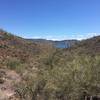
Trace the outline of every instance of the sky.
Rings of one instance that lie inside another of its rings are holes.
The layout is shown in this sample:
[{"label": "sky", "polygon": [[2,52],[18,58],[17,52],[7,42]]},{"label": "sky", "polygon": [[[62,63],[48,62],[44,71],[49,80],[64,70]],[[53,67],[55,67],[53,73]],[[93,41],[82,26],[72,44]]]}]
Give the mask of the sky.
[{"label": "sky", "polygon": [[79,39],[79,40],[92,37],[93,36],[100,35],[100,0],[0,0],[0,28],[1,28],[16,35],[26,38],[35,38],[50,39],[55,40],[74,39]]}]

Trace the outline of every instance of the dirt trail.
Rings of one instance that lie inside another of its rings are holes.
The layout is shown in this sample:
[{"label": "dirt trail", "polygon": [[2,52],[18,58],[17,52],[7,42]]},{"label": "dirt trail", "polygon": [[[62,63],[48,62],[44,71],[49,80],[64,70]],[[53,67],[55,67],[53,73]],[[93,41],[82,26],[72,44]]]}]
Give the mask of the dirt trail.
[{"label": "dirt trail", "polygon": [[[13,99],[8,99],[14,96],[15,93],[15,91],[14,91],[14,84],[16,84],[19,83],[21,81],[21,78],[20,75],[16,73],[15,71],[7,70],[6,69],[0,69],[0,72],[2,76],[0,76],[3,81],[2,83],[0,83],[0,100],[13,100]],[[16,99],[16,100],[18,100]],[[15,99],[14,99],[15,100]]]}]

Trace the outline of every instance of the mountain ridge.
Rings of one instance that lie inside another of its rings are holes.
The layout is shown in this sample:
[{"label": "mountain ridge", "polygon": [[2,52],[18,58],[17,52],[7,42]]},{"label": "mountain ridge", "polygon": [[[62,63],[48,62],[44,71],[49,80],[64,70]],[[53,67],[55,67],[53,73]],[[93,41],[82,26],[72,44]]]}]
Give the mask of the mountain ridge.
[{"label": "mountain ridge", "polygon": [[54,47],[59,48],[67,48],[73,46],[73,45],[78,43],[79,41],[74,39],[70,40],[53,40],[39,39],[26,39],[33,42],[34,43],[49,43],[53,45]]}]

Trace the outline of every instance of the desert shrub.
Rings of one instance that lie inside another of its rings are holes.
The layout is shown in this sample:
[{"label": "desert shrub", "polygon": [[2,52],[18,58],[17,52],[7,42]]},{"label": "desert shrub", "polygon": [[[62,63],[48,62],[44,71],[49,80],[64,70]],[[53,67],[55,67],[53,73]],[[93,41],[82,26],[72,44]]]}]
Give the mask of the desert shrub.
[{"label": "desert shrub", "polygon": [[14,70],[19,73],[22,74],[27,66],[27,64],[26,63],[22,63],[19,59],[15,58],[11,58],[7,59],[7,60],[6,64],[7,62],[7,67],[12,70]]},{"label": "desert shrub", "polygon": [[16,92],[18,97],[22,100],[35,100],[36,96],[37,97],[38,92],[37,91],[37,87],[36,89],[37,85],[36,87],[37,83],[37,81],[35,82],[34,80],[36,79],[30,78],[30,81],[28,77],[27,81],[22,82],[18,84],[14,87],[16,87]]},{"label": "desert shrub", "polygon": [[[77,100],[84,99],[84,93],[91,95],[94,94],[100,93],[99,87],[100,81],[100,67],[100,56],[97,56],[99,55],[93,57],[85,54],[81,55],[74,54],[73,57],[70,53],[68,57],[62,54],[64,53],[60,53],[60,54],[48,56],[48,58],[42,59],[42,61],[37,72],[36,71],[36,76],[34,79],[34,75],[28,78],[26,82],[23,83],[25,83],[24,87],[20,87],[20,83],[19,86],[19,90],[20,95],[24,95],[22,97],[24,96],[25,100],[27,100],[27,97],[30,97],[30,100]],[[69,60],[66,59],[70,58],[69,59]],[[28,75],[27,73],[26,77]],[[44,60],[46,61],[43,61]]]},{"label": "desert shrub", "polygon": [[7,66],[8,68],[13,70],[16,69],[16,66],[17,68],[20,64],[20,60],[19,60],[16,58],[9,58],[7,62]]},{"label": "desert shrub", "polygon": [[14,38],[14,34],[13,36],[11,33],[5,32],[4,37],[4,39],[9,39],[9,40],[13,38]]},{"label": "desert shrub", "polygon": [[[81,56],[75,54],[73,58],[68,61],[67,62],[65,56],[63,59],[62,57],[55,63],[54,61],[52,65],[53,65],[52,69],[44,69],[43,71],[43,67],[40,73],[42,73],[42,79],[43,77],[46,81],[46,84],[44,88],[44,91],[48,91],[49,94],[50,92],[49,96],[51,95],[53,99],[56,98],[60,99],[61,100],[64,98],[66,99],[64,100],[79,100],[84,94],[84,92],[91,95],[100,92],[98,89],[100,87],[98,87],[100,83],[100,77],[99,79],[100,73],[99,67],[100,65],[100,57],[98,56],[93,57],[85,55],[81,55]],[[50,66],[50,63],[49,65],[45,64],[47,65],[45,66]]]}]

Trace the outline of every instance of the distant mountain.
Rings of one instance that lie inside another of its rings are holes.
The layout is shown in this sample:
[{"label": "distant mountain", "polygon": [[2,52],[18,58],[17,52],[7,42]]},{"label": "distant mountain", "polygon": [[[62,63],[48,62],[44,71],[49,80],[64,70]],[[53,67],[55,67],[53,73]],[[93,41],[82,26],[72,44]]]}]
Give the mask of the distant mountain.
[{"label": "distant mountain", "polygon": [[52,44],[54,47],[59,48],[68,48],[78,43],[80,41],[76,40],[68,40],[56,41],[43,39],[27,39],[33,42],[34,43],[39,43],[48,44]]}]

